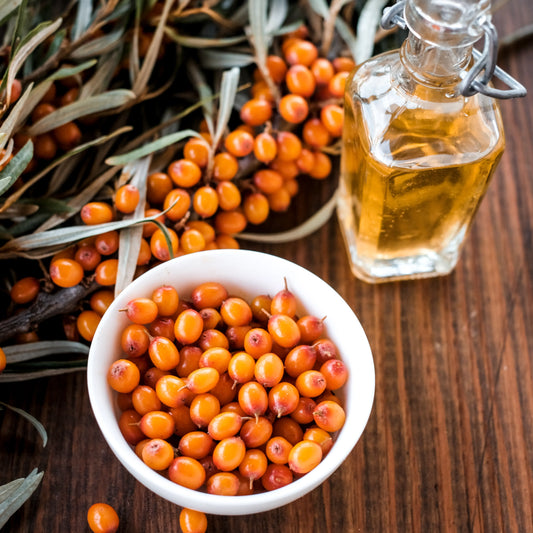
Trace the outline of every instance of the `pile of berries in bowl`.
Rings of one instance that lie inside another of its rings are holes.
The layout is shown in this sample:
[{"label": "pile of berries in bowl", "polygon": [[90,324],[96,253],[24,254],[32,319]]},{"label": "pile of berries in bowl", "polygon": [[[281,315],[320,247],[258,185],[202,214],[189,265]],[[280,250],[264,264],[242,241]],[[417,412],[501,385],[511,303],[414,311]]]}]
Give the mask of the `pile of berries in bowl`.
[{"label": "pile of berries in bowl", "polygon": [[355,314],[338,293],[316,275],[287,260],[267,254],[243,250],[212,250],[179,257],[157,266],[135,280],[113,301],[100,323],[90,348],[88,367],[88,389],[93,412],[106,441],[121,462],[137,480],[158,495],[181,506],[210,514],[237,515],[266,511],[296,500],[326,480],[350,454],[364,430],[372,408],[375,380],[373,361],[367,338]]}]

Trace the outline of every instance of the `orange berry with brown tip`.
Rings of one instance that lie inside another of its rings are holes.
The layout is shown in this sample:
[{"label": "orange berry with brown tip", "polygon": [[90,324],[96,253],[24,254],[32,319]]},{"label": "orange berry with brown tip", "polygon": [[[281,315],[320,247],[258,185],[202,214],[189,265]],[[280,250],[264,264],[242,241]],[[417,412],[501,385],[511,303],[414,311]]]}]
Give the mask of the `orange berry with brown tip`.
[{"label": "orange berry with brown tip", "polygon": [[318,51],[316,46],[310,41],[299,39],[283,49],[285,58],[290,65],[300,65],[309,66],[318,58]]},{"label": "orange berry with brown tip", "polygon": [[114,215],[112,207],[108,204],[104,202],[94,201],[96,202],[90,202],[84,205],[81,210],[80,215],[83,222],[88,225],[93,225],[107,223],[114,220]]},{"label": "orange berry with brown tip", "polygon": [[249,133],[242,130],[236,130],[229,133],[225,138],[224,145],[227,151],[236,157],[245,157],[253,151],[254,145],[254,137]]},{"label": "orange berry with brown tip", "polygon": [[79,284],[83,280],[84,272],[82,266],[77,261],[70,259],[57,259],[50,264],[50,276],[53,282],[57,285],[64,288],[72,287]]},{"label": "orange berry with brown tip", "polygon": [[260,126],[272,118],[272,106],[267,100],[253,98],[255,99],[248,100],[242,107],[240,114],[241,120],[246,124],[253,126]]},{"label": "orange berry with brown tip", "polygon": [[139,189],[135,186],[131,184],[125,184],[116,191],[114,203],[117,210],[125,214],[129,214],[134,212],[138,204],[140,199],[140,194]]},{"label": "orange berry with brown tip", "polygon": [[278,110],[283,119],[290,123],[295,124],[301,123],[307,118],[309,111],[309,107],[307,101],[302,96],[295,94],[288,94],[282,97],[278,105]]},{"label": "orange berry with brown tip", "polygon": [[[178,252],[179,246],[179,238],[176,232],[170,228],[165,228],[166,236],[162,229],[158,228],[152,235],[150,241],[150,248],[154,257],[161,261],[167,261],[173,257],[175,257]],[[167,236],[170,242],[170,249],[167,240]]]},{"label": "orange berry with brown tip", "polygon": [[107,376],[107,381],[110,387],[114,390],[121,393],[127,393],[131,392],[139,385],[140,379],[140,372],[137,366],[132,361],[125,359],[120,359],[113,362],[108,371]]}]

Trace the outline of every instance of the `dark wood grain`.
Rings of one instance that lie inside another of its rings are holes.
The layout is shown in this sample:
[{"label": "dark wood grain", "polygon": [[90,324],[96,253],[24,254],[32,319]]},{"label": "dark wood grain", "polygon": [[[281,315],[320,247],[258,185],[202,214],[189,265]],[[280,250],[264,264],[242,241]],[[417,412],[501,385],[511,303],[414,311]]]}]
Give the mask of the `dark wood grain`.
[{"label": "dark wood grain", "polygon": [[[507,138],[507,150],[475,220],[458,267],[449,277],[371,286],[351,277],[336,219],[302,242],[252,247],[298,262],[331,283],[356,311],[370,340],[376,367],[376,395],[373,411],[363,436],[345,463],[328,481],[308,495],[280,509],[246,517],[211,516],[208,531],[254,533],[513,532],[533,532],[533,108],[530,97],[501,103]],[[121,531],[130,533],[177,532],[179,508],[153,495],[127,474],[104,442],[90,410],[84,372],[21,384],[2,386],[0,399],[30,412],[44,423],[51,439],[44,450],[30,425],[9,411],[0,414],[0,484],[29,473],[34,466],[46,472],[41,487],[7,524],[6,532],[87,532],[86,511],[94,501],[105,500],[115,505],[121,517]],[[533,43],[526,41],[501,53],[499,64],[524,83],[533,95]],[[528,0],[509,1],[494,17],[501,36],[533,22],[533,4]],[[314,208],[327,199],[328,192],[318,190],[306,202]]]}]

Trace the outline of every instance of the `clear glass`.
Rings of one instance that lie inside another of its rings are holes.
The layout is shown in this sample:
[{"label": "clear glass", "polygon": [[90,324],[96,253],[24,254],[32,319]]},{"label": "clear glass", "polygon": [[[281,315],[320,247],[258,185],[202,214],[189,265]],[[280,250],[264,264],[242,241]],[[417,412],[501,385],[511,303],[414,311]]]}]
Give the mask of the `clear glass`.
[{"label": "clear glass", "polygon": [[[471,63],[471,46],[479,36],[471,15],[465,15],[466,8],[481,7],[487,2],[447,1],[448,10],[437,11],[446,21],[437,20],[427,6],[440,3],[427,0],[409,0],[404,14],[411,31],[401,50],[380,55],[362,64],[347,80],[345,102],[345,117],[338,214],[352,269],[356,276],[368,282],[377,282],[444,275],[452,271],[456,264],[468,229],[504,149],[504,134],[498,105],[495,100],[479,94],[466,98],[459,93],[457,86]],[[437,43],[439,34],[446,35],[445,46]],[[467,7],[452,10],[450,5]]]}]

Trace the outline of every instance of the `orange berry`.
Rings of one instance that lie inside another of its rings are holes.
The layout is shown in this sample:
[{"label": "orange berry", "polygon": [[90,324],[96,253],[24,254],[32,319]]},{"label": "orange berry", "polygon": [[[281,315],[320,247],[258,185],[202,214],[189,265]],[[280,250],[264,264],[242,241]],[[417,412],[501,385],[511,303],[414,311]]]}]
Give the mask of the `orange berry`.
[{"label": "orange berry", "polygon": [[326,154],[317,150],[314,154],[314,161],[315,163],[313,169],[309,172],[309,176],[316,179],[324,179],[328,177],[331,173],[332,165],[330,157]]},{"label": "orange berry", "polygon": [[104,202],[89,202],[82,207],[80,215],[83,222],[88,225],[93,225],[107,223],[114,220],[114,214],[110,205]]},{"label": "orange berry", "polygon": [[217,249],[239,249],[239,244],[237,240],[231,235],[221,233],[217,235],[215,242]]},{"label": "orange berry", "polygon": [[158,312],[160,316],[172,316],[178,309],[179,301],[180,301],[178,293],[174,287],[168,285],[164,285],[154,290],[152,294],[152,299],[158,308]]},{"label": "orange berry", "polygon": [[82,136],[81,130],[76,123],[71,121],[56,128],[52,132],[54,137],[57,141],[63,150],[69,150],[80,144]]},{"label": "orange berry", "polygon": [[150,261],[152,257],[152,254],[149,243],[142,237],[140,246],[139,253],[136,264],[139,266],[147,265]]},{"label": "orange berry", "polygon": [[328,145],[331,141],[331,137],[329,132],[320,119],[316,118],[311,118],[305,122],[302,132],[302,138],[306,144],[315,149],[321,148]]},{"label": "orange berry", "polygon": [[97,251],[95,247],[87,245],[79,247],[75,254],[74,258],[82,267],[86,271],[91,271],[95,269],[101,260],[101,254]]},{"label": "orange berry", "polygon": [[70,259],[57,259],[50,264],[50,276],[53,282],[57,285],[64,288],[72,287],[79,284],[83,280],[84,272],[82,266],[77,261]]},{"label": "orange berry", "polygon": [[112,231],[103,233],[97,236],[94,243],[95,249],[102,255],[111,255],[117,251],[119,246],[119,235],[118,231],[112,230]]},{"label": "orange berry", "polygon": [[159,336],[152,339],[149,345],[148,352],[152,363],[158,368],[162,370],[172,370],[178,365],[180,357],[179,351],[175,344],[171,340],[166,337]]},{"label": "orange berry", "polygon": [[336,57],[333,61],[333,66],[336,72],[340,72],[344,71],[348,72],[352,71],[355,67],[355,63],[352,58],[344,57]]},{"label": "orange berry", "polygon": [[228,296],[228,293],[225,287],[219,282],[204,282],[194,288],[191,294],[191,299],[194,305],[197,309],[212,308],[218,308]]},{"label": "orange berry", "polygon": [[213,178],[218,181],[231,180],[237,174],[239,167],[236,157],[228,152],[221,152],[214,156],[213,165]]},{"label": "orange berry", "polygon": [[227,151],[236,157],[244,157],[252,152],[254,147],[254,137],[249,133],[242,130],[236,130],[229,133],[225,139],[224,145]]},{"label": "orange berry", "polygon": [[208,218],[214,215],[218,211],[219,203],[217,192],[214,188],[208,185],[206,185],[199,188],[194,192],[192,204],[195,212],[200,216],[204,218]]},{"label": "orange berry", "polygon": [[291,66],[286,75],[286,81],[287,87],[290,93],[304,97],[309,97],[313,95],[316,87],[316,81],[311,71],[304,65],[299,64]]},{"label": "orange berry", "polygon": [[325,58],[318,58],[311,64],[310,69],[315,79],[317,85],[327,85],[335,73],[334,67],[330,61]]},{"label": "orange berry", "polygon": [[7,362],[6,356],[4,351],[1,347],[0,350],[0,374],[5,369]]},{"label": "orange berry", "polygon": [[264,163],[268,163],[276,158],[277,152],[277,144],[276,140],[270,133],[266,132],[262,132],[257,135],[254,140],[254,149],[253,147],[254,155],[257,160]]},{"label": "orange berry", "polygon": [[193,187],[195,185],[199,182],[202,176],[202,172],[199,166],[194,162],[188,159],[181,159],[175,161],[170,164],[167,170],[168,174],[172,180],[178,187],[187,188]]},{"label": "orange berry", "polygon": [[265,450],[267,457],[272,463],[277,464],[286,464],[288,460],[289,453],[292,448],[292,444],[285,438],[278,436],[272,438],[267,442]]},{"label": "orange berry", "polygon": [[290,484],[293,480],[293,475],[289,467],[284,464],[269,464],[264,474],[261,478],[261,485],[268,491],[274,490]]},{"label": "orange berry", "polygon": [[346,80],[349,76],[349,72],[341,71],[334,75],[330,81],[328,85],[328,89],[332,96],[338,98],[342,98],[344,95]]},{"label": "orange berry", "polygon": [[186,143],[183,149],[183,154],[185,158],[195,163],[201,168],[205,168],[207,166],[209,158],[209,147],[207,143],[204,139],[194,138],[190,138]]},{"label": "orange berry", "polygon": [[141,417],[139,424],[141,430],[145,436],[151,439],[167,439],[174,433],[175,425],[174,420],[170,414],[164,411],[150,411]]},{"label": "orange berry", "polygon": [[337,402],[329,400],[326,400],[319,403],[316,407],[313,416],[316,424],[322,429],[330,433],[340,430],[344,424],[345,418],[345,412],[342,406]]},{"label": "orange berry", "polygon": [[95,274],[95,279],[98,284],[105,286],[115,285],[118,271],[118,259],[109,259],[104,261],[103,261],[96,267]]},{"label": "orange berry", "polygon": [[186,309],[179,314],[175,321],[174,330],[175,335],[178,342],[184,345],[188,344],[192,344],[199,339],[203,331],[203,320],[200,314],[195,309]]},{"label": "orange berry", "polygon": [[290,161],[283,161],[277,158],[269,164],[270,169],[274,170],[280,174],[284,180],[290,180],[296,178],[300,173],[298,166],[294,160]]},{"label": "orange berry", "polygon": [[179,239],[177,234],[172,228],[165,228],[168,237],[170,241],[170,248],[169,248],[164,231],[158,228],[152,235],[150,241],[150,248],[154,257],[161,261],[166,261],[176,256],[179,246]]},{"label": "orange berry", "polygon": [[342,107],[338,105],[334,104],[328,104],[322,108],[320,115],[320,119],[322,123],[327,130],[332,136],[336,137],[340,137],[342,134],[344,115]]},{"label": "orange berry", "polygon": [[[199,231],[202,235],[206,244],[213,242],[215,238],[215,233],[214,229],[211,224],[205,221],[197,220],[192,221],[188,221],[185,227],[187,229],[195,229]],[[220,202],[220,196],[219,198],[219,204]]]},{"label": "orange berry", "polygon": [[253,126],[260,126],[270,119],[272,115],[272,108],[270,103],[265,100],[255,98],[250,100],[249,100],[242,106],[240,114],[241,120],[246,124]]},{"label": "orange berry", "polygon": [[91,309],[102,316],[107,310],[110,305],[114,299],[114,293],[110,290],[98,290],[91,295],[89,302]]},{"label": "orange berry", "polygon": [[197,460],[191,457],[179,456],[172,461],[168,469],[168,475],[170,480],[182,486],[195,490],[200,488],[204,484],[206,477],[206,473],[201,463]]},{"label": "orange berry", "polygon": [[139,385],[140,377],[140,372],[137,366],[132,361],[125,359],[119,359],[112,364],[107,373],[107,381],[112,389],[118,392],[127,393],[131,392]]},{"label": "orange berry", "polygon": [[[217,233],[228,234],[230,235],[240,233],[245,229],[247,222],[245,215],[239,210],[234,210],[230,211],[221,211],[216,214],[214,222]],[[217,238],[217,244],[218,242],[218,236]]]},{"label": "orange berry", "polygon": [[175,188],[169,192],[165,198],[163,205],[163,209],[166,210],[165,216],[172,221],[179,221],[186,215],[190,208],[191,204],[191,198],[189,192],[182,188]]},{"label": "orange berry", "polygon": [[169,466],[174,458],[174,449],[168,441],[159,438],[152,439],[142,447],[141,457],[144,463],[154,470],[159,471],[166,470]]},{"label": "orange berry", "polygon": [[285,58],[290,65],[302,65],[309,66],[318,58],[318,51],[316,47],[312,42],[305,40],[297,40],[284,49]]},{"label": "orange berry", "polygon": [[118,189],[115,195],[115,201],[114,199],[115,206],[120,213],[128,214],[133,213],[139,202],[140,196],[139,190],[136,186],[129,184],[125,184]]},{"label": "orange berry", "polygon": [[256,187],[262,192],[266,194],[270,194],[278,190],[282,187],[283,183],[283,179],[282,175],[278,172],[274,170],[268,169],[262,169],[255,172],[253,176],[253,182]]},{"label": "orange berry", "polygon": [[241,203],[241,194],[239,188],[233,182],[229,181],[222,181],[217,184],[216,191],[218,199],[218,205],[222,210],[226,211],[230,211],[236,209]]},{"label": "orange berry", "polygon": [[277,135],[277,158],[282,161],[289,161],[296,160],[300,156],[302,149],[302,144],[298,136],[291,132],[285,131],[280,131]]},{"label": "orange berry", "polygon": [[162,172],[156,172],[151,174],[147,178],[147,188],[146,195],[147,199],[150,204],[162,204],[166,196],[173,188],[173,183],[170,177],[166,174]]},{"label": "orange berry", "polygon": [[158,314],[158,308],[156,303],[149,298],[139,297],[140,298],[135,298],[129,301],[126,306],[122,311],[126,312],[128,319],[137,324],[148,324],[154,320]]},{"label": "orange berry", "polygon": [[92,310],[85,310],[78,315],[76,323],[78,332],[85,340],[90,342],[93,338],[99,323],[102,317]]},{"label": "orange berry", "polygon": [[289,454],[288,463],[290,469],[296,473],[301,474],[307,473],[317,466],[322,461],[322,449],[319,444],[312,441],[308,441],[302,440],[302,441],[293,446]]},{"label": "orange berry", "polygon": [[240,481],[238,476],[231,472],[218,472],[209,477],[206,488],[208,493],[227,496],[237,496],[240,486]]},{"label": "orange berry", "polygon": [[[277,212],[283,212],[287,211],[290,206],[291,202],[291,195],[287,189],[285,185],[280,189],[271,194],[268,195],[268,202],[270,210]],[[294,179],[290,181],[295,181]]]},{"label": "orange berry", "polygon": [[287,71],[287,66],[284,60],[280,57],[276,55],[269,55],[266,59],[266,65],[269,72],[270,76],[274,82],[278,84],[282,83],[285,78],[285,75]]},{"label": "orange berry", "polygon": [[309,111],[309,107],[307,101],[301,96],[294,94],[287,94],[281,98],[278,107],[279,112],[283,119],[290,123],[297,124],[303,122],[307,116]]},{"label": "orange berry", "polygon": [[28,303],[36,298],[40,289],[40,284],[38,279],[34,277],[25,277],[16,282],[11,289],[10,294],[12,301],[17,304],[24,304]]},{"label": "orange berry", "polygon": [[215,465],[219,470],[228,472],[238,468],[245,456],[246,451],[246,447],[242,439],[236,435],[232,437],[229,437],[218,442],[213,451],[213,461]]},{"label": "orange berry", "polygon": [[38,121],[51,113],[56,110],[56,107],[48,102],[42,102],[37,105],[33,110],[31,114],[31,119],[34,123]]},{"label": "orange berry", "polygon": [[49,160],[54,158],[57,152],[57,144],[52,135],[48,133],[44,133],[35,137],[33,140],[34,148],[34,156],[38,159]]},{"label": "orange berry", "polygon": [[205,513],[191,509],[183,508],[180,513],[179,519],[180,527],[183,533],[205,533],[207,529],[208,522]]},{"label": "orange berry", "polygon": [[113,507],[105,503],[95,503],[88,509],[87,517],[88,525],[93,533],[114,533],[118,530],[119,524],[119,517]]}]

